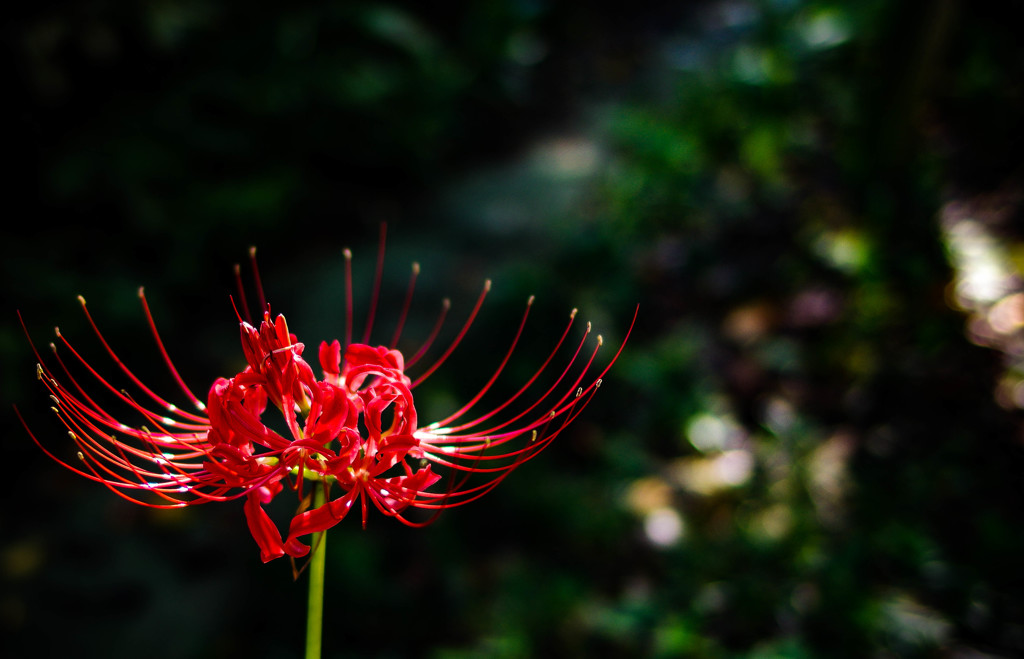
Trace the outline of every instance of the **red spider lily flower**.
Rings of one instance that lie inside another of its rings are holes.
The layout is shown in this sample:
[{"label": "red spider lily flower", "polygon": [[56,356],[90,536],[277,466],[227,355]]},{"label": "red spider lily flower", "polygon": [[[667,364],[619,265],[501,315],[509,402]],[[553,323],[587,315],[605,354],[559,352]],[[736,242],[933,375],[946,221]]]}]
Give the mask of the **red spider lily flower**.
[{"label": "red spider lily flower", "polygon": [[[58,329],[52,346],[54,366],[47,365],[35,347],[38,376],[50,392],[53,408],[77,447],[78,463],[62,460],[29,433],[43,451],[72,471],[102,484],[129,501],[153,508],[170,508],[245,497],[244,513],[264,562],[286,555],[300,558],[310,550],[299,538],[335,526],[358,502],[364,528],[370,505],[410,526],[426,525],[443,510],[476,500],[550,444],[587,405],[623,348],[596,375],[594,364],[602,339],[591,340],[589,323],[577,345],[565,346],[576,312],[539,368],[508,398],[487,412],[471,414],[502,374],[519,340],[530,311],[530,302],[506,353],[480,391],[447,418],[420,426],[413,392],[448,359],[471,327],[491,286],[488,280],[458,334],[433,362],[412,378],[405,371],[416,367],[434,342],[449,310],[447,300],[429,336],[408,361],[395,346],[399,341],[419,270],[415,264],[394,335],[389,346],[369,344],[380,286],[384,249],[383,232],[369,315],[363,342],[352,342],[351,254],[346,250],[346,341],[323,342],[318,349],[319,378],[303,356],[304,349],[281,315],[273,316],[264,299],[253,250],[250,254],[263,315],[258,327],[252,323],[238,276],[243,313],[239,315],[242,350],[248,366],[232,377],[215,380],[204,403],[187,387],[164,347],[142,288],[139,295],[149,327],[163,361],[194,411],[185,411],[147,387],[117,356],[79,296],[85,317],[112,362],[135,387],[134,395],[117,387],[85,360]],[[283,535],[263,507],[287,488],[298,494],[298,509]],[[91,380],[142,422],[125,423],[99,403],[71,371],[83,369]],[[270,407],[278,409],[288,433],[282,434],[267,426],[264,417]],[[562,350],[569,355],[551,384],[540,384]],[[419,522],[406,516],[410,509],[433,511],[431,518]],[[70,354],[73,368],[61,352]]]}]

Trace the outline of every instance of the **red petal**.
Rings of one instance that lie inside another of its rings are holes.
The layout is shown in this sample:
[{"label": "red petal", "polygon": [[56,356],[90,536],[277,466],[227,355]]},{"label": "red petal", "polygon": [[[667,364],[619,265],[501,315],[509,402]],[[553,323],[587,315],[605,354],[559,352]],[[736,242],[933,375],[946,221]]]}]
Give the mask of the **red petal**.
[{"label": "red petal", "polygon": [[280,533],[270,518],[260,505],[259,495],[253,492],[248,495],[244,506],[244,510],[250,531],[259,547],[262,561],[266,563],[285,554],[285,549],[282,543]]},{"label": "red petal", "polygon": [[311,533],[325,531],[341,521],[351,508],[359,488],[353,488],[343,496],[314,509],[295,516],[290,525],[288,539],[288,543],[297,543],[297,538]]},{"label": "red petal", "polygon": [[319,356],[321,367],[325,374],[329,374],[337,377],[341,371],[341,352],[340,343],[337,339],[329,344],[325,341],[321,343],[319,350]]}]

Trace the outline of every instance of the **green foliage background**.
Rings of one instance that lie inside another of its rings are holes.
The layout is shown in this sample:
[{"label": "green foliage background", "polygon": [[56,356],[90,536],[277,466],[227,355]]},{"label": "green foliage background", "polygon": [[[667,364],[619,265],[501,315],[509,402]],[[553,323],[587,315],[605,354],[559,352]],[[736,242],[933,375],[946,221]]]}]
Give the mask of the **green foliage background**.
[{"label": "green foliage background", "polygon": [[[380,223],[390,231],[384,308],[395,314],[410,261],[423,263],[414,333],[430,323],[442,296],[465,311],[485,277],[496,282],[484,314],[457,359],[422,390],[428,413],[471,395],[501,357],[527,295],[539,295],[516,375],[530,372],[574,305],[616,349],[637,303],[640,316],[624,354],[572,431],[484,499],[418,531],[372,515],[366,532],[351,518],[330,532],[325,656],[434,657],[1007,657],[1024,655],[1024,506],[1019,315],[1000,325],[985,315],[1000,304],[1012,311],[1022,274],[1021,169],[1024,64],[1016,2],[754,0],[628,3],[606,11],[587,4],[533,1],[237,3],[163,0],[24,4],[8,11],[3,28],[8,113],[6,222],[0,256],[6,319],[0,327],[3,390],[51,450],[73,461],[72,446],[52,419],[14,310],[42,346],[53,323],[100,362],[74,297],[83,293],[110,340],[153,387],[173,391],[147,335],[135,290],[145,284],[166,344],[194,390],[239,369],[231,266],[257,244],[271,302],[308,346],[339,336],[344,318],[341,248],[353,247],[365,307]],[[164,513],[133,507],[49,461],[6,414],[7,479],[0,517],[0,633],[5,656],[290,657],[303,644],[305,591],[282,561],[262,566],[237,502]],[[954,229],[965,216],[997,246],[979,257],[984,266],[1005,255],[1000,294],[973,307],[958,293],[968,250]]]}]

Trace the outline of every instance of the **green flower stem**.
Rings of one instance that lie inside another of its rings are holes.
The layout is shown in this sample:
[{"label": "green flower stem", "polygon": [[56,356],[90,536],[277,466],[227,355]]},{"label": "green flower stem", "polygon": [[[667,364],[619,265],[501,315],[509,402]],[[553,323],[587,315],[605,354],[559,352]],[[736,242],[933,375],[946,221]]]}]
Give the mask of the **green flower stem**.
[{"label": "green flower stem", "polygon": [[[326,557],[326,531],[313,534],[311,544],[311,554],[309,569],[308,611],[307,618],[306,646],[305,659],[320,659],[321,655],[323,608],[323,603]],[[324,487],[318,483],[314,490],[313,509],[323,505],[325,500]]]}]

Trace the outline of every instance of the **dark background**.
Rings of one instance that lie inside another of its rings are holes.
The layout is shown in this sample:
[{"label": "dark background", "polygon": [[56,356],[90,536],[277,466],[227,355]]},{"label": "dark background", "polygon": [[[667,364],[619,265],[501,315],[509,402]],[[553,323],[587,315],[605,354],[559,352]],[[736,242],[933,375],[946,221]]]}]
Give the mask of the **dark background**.
[{"label": "dark background", "polygon": [[[82,293],[112,343],[154,389],[173,395],[134,293],[144,284],[165,341],[188,382],[202,398],[213,379],[240,369],[231,267],[257,244],[270,300],[309,347],[343,334],[342,247],[353,247],[362,322],[381,222],[390,231],[382,329],[397,311],[411,260],[424,265],[411,333],[424,330],[446,294],[460,319],[487,276],[495,288],[461,355],[420,390],[427,421],[474,393],[504,352],[527,295],[539,295],[516,373],[530,373],[574,305],[616,349],[637,303],[641,311],[630,342],[590,408],[559,441],[485,498],[417,531],[372,514],[366,531],[350,518],[330,532],[324,656],[437,657],[1008,657],[1024,655],[1022,435],[1024,302],[1021,164],[1024,69],[1018,2],[637,1],[600,11],[590,4],[502,0],[446,3],[240,3],[170,1],[21,3],[4,10],[5,207],[2,252],[1,389],[52,451],[73,460],[73,446],[53,418],[14,310],[44,348],[54,324],[103,364],[74,297]],[[6,656],[292,657],[304,642],[305,579],[293,583],[286,561],[262,565],[237,501],[164,513],[130,505],[45,458],[9,411],[3,415],[6,477],[0,520],[0,639]]]}]

